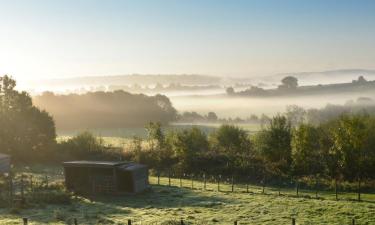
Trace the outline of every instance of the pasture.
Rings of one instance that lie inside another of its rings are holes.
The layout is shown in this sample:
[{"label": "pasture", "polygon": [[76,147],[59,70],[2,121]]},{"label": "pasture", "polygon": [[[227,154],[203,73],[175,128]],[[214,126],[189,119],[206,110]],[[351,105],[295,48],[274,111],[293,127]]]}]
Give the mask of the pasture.
[{"label": "pasture", "polygon": [[[348,194],[340,194],[340,201],[335,201],[334,193],[328,192],[319,193],[319,198],[315,198],[315,193],[304,190],[300,190],[300,197],[296,197],[294,189],[283,189],[279,197],[276,189],[266,188],[264,195],[260,186],[249,186],[249,191],[246,190],[246,185],[236,185],[233,193],[230,184],[221,184],[219,192],[216,183],[207,183],[206,190],[203,190],[203,183],[186,179],[182,179],[181,188],[179,179],[171,179],[171,187],[168,178],[162,177],[159,185],[156,177],[150,177],[151,189],[146,193],[135,195],[109,196],[71,196],[70,202],[52,204],[43,202],[35,203],[30,203],[23,207],[15,208],[4,207],[0,209],[0,224],[20,224],[23,217],[29,218],[30,224],[72,224],[73,218],[77,219],[79,224],[127,224],[128,219],[132,220],[134,224],[179,224],[179,220],[183,219],[186,224],[233,224],[234,220],[241,224],[291,224],[291,219],[295,218],[298,224],[327,224],[334,225],[351,224],[351,220],[355,218],[357,224],[375,224],[375,194],[364,194],[362,202],[354,201],[356,193]],[[35,182],[48,175],[51,184],[62,182],[62,169],[58,167],[32,166],[34,167],[21,167],[15,168],[16,173],[22,173],[26,176],[33,175]]]}]

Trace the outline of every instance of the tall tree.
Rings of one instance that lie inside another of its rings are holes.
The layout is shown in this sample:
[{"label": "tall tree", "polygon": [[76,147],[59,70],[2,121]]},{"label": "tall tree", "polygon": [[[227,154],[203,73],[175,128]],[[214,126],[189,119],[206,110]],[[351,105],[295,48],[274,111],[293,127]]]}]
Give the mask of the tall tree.
[{"label": "tall tree", "polygon": [[20,92],[15,89],[16,85],[16,81],[6,75],[0,78],[0,128],[0,151],[11,155],[17,161],[46,160],[51,158],[51,152],[54,148],[56,135],[54,122],[52,117],[45,111],[40,110],[33,105],[31,98],[26,92]]}]

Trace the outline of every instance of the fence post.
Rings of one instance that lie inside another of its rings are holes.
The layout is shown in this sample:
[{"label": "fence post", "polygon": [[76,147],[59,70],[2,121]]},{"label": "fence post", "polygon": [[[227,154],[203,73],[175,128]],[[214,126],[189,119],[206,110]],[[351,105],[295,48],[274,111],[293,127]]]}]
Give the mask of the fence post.
[{"label": "fence post", "polygon": [[218,178],[218,187],[217,188],[219,193],[220,191],[220,181],[221,175],[219,175]]},{"label": "fence post", "polygon": [[168,175],[168,186],[171,186],[171,175],[169,170]]},{"label": "fence post", "polygon": [[294,218],[292,218],[292,225],[296,225],[296,219]]},{"label": "fence post", "polygon": [[265,192],[265,177],[262,181],[262,194],[266,193]]},{"label": "fence post", "polygon": [[9,176],[9,193],[11,204],[12,206],[13,202],[13,181],[12,174],[10,171]]},{"label": "fence post", "polygon": [[361,180],[362,179],[358,178],[358,195],[357,200],[360,201],[361,201]]},{"label": "fence post", "polygon": [[30,191],[33,192],[33,175],[30,175]]},{"label": "fence post", "polygon": [[232,176],[231,181],[232,185],[230,186],[232,186],[231,189],[232,187],[232,192],[234,192],[234,177]]},{"label": "fence post", "polygon": [[296,186],[296,194],[298,198],[299,196],[299,182],[297,179],[296,183],[297,181]]},{"label": "fence post", "polygon": [[183,219],[181,219],[180,224],[183,225],[184,225],[184,223]]},{"label": "fence post", "polygon": [[76,218],[74,218],[74,225],[78,225],[78,222]]},{"label": "fence post", "polygon": [[203,176],[204,180],[204,190],[206,190],[206,174],[204,172]]},{"label": "fence post", "polygon": [[48,175],[46,175],[45,177],[46,185],[47,190],[49,185],[48,182]]},{"label": "fence post", "polygon": [[318,179],[316,176],[315,188],[316,192],[315,193],[315,197],[318,198]]},{"label": "fence post", "polygon": [[355,225],[355,219],[353,217],[352,221],[352,225]]},{"label": "fence post", "polygon": [[23,223],[24,225],[28,225],[28,218],[23,218]]},{"label": "fence post", "polygon": [[128,225],[131,225],[132,223],[130,219],[128,219]]},{"label": "fence post", "polygon": [[182,176],[184,175],[180,175],[179,181],[180,185],[180,189],[182,186]]},{"label": "fence post", "polygon": [[190,175],[191,179],[191,189],[194,189],[193,176],[192,174]]},{"label": "fence post", "polygon": [[337,178],[335,178],[335,199],[338,200],[338,191]]},{"label": "fence post", "polygon": [[21,201],[23,204],[24,200],[24,178],[23,180],[24,176],[25,175],[21,174]]},{"label": "fence post", "polygon": [[158,185],[160,185],[160,172],[158,172],[157,179]]},{"label": "fence post", "polygon": [[247,182],[246,187],[246,193],[249,193],[249,184]]},{"label": "fence post", "polygon": [[239,223],[236,221],[234,221],[234,225],[237,225]]}]

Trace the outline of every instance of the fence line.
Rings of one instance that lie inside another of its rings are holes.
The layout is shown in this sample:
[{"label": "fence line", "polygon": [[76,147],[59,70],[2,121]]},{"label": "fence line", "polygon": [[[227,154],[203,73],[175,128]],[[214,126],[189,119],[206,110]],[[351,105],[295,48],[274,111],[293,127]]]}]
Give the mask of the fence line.
[{"label": "fence line", "polygon": [[[227,176],[217,175],[215,176],[204,173],[199,176],[195,176],[191,174],[182,173],[179,177],[169,171],[166,177],[162,177],[160,172],[157,172],[157,181],[152,184],[163,185],[162,181],[168,178],[167,185],[170,186],[174,186],[194,189],[207,190],[208,184],[212,187],[216,182],[217,188],[212,188],[209,190],[216,190],[220,192],[236,192],[237,188],[241,192],[249,193],[250,192],[257,193],[250,190],[253,189],[261,188],[261,193],[266,194],[268,189],[272,193],[276,192],[279,196],[283,195],[283,189],[284,191],[284,195],[292,195],[293,189],[293,187],[286,185],[269,185],[268,186],[264,178],[260,183],[246,181],[247,179],[243,177],[237,176],[239,181],[236,182],[235,176]],[[364,200],[360,194],[372,194],[364,192],[362,193],[351,191],[339,191],[339,184],[336,179],[334,185],[334,190],[330,189],[318,189],[319,184],[316,180],[315,187],[310,189],[302,186],[300,181],[296,180],[294,183],[295,194],[293,196],[299,197],[318,198],[320,199],[324,197],[332,198],[332,194],[334,193],[334,200],[355,200],[360,201]],[[150,181],[153,180],[153,176],[150,176]],[[187,180],[191,185],[186,185]],[[176,186],[176,180],[178,180],[178,184]],[[338,198],[341,194],[342,198]],[[199,182],[201,186],[198,186]]]}]

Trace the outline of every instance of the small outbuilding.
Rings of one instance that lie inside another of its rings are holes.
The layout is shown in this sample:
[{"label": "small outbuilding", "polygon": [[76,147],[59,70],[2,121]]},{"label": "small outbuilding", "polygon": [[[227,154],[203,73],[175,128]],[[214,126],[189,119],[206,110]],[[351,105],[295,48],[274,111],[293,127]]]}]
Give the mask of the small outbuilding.
[{"label": "small outbuilding", "polygon": [[8,173],[10,172],[11,164],[11,159],[10,155],[5,154],[1,153],[0,154],[0,174]]},{"label": "small outbuilding", "polygon": [[130,162],[102,161],[72,161],[63,163],[65,176],[65,184],[68,190],[74,191],[80,193],[138,193],[144,191],[149,187],[148,176],[148,167],[144,165]]}]

